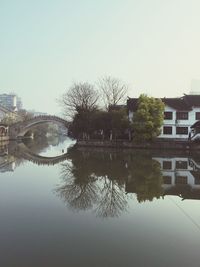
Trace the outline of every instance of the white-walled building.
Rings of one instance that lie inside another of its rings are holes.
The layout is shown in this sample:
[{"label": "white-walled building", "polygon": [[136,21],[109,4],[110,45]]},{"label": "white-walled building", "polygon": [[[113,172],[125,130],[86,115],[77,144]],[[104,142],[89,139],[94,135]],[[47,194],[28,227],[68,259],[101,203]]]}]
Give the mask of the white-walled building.
[{"label": "white-walled building", "polygon": [[4,122],[8,119],[13,121],[17,119],[18,116],[16,112],[11,111],[4,107],[0,105],[0,121],[1,123],[4,119]]},{"label": "white-walled building", "polygon": [[[177,98],[163,98],[161,99],[165,105],[164,117],[164,121],[159,138],[174,139],[188,139],[191,131],[191,126],[192,126],[199,121],[199,130],[200,128],[200,95],[184,95],[183,97]],[[129,120],[134,120],[134,113],[137,109],[137,104],[138,98],[130,98],[127,100],[127,104]],[[195,128],[195,131],[190,135],[192,136],[197,133]]]}]

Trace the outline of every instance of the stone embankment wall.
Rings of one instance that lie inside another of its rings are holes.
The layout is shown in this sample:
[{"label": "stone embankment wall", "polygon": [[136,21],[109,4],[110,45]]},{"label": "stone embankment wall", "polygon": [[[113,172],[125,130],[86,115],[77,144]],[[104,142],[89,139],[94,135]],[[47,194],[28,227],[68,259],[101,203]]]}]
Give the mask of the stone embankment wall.
[{"label": "stone embankment wall", "polygon": [[9,140],[9,136],[0,136],[0,142],[8,141]]},{"label": "stone embankment wall", "polygon": [[189,141],[171,140],[165,141],[167,140],[160,140],[149,143],[135,143],[126,141],[116,140],[111,141],[91,140],[86,140],[88,141],[82,140],[77,140],[76,146],[99,147],[104,147],[123,148],[133,148],[152,149],[160,149],[165,150],[169,149],[180,150],[200,150],[200,143],[190,142]]}]

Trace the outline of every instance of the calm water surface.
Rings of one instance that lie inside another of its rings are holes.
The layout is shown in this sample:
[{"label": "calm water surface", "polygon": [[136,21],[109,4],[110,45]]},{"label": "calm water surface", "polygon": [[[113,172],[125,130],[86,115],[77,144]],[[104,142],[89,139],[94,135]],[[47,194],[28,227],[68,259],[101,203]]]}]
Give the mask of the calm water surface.
[{"label": "calm water surface", "polygon": [[62,140],[53,138],[49,140],[28,141],[24,144],[6,144],[0,148],[0,267],[49,267],[54,266],[85,267],[107,266],[166,267],[170,266],[199,267],[200,243],[200,155],[169,153],[150,151],[88,149],[72,148],[73,143],[70,139]]}]

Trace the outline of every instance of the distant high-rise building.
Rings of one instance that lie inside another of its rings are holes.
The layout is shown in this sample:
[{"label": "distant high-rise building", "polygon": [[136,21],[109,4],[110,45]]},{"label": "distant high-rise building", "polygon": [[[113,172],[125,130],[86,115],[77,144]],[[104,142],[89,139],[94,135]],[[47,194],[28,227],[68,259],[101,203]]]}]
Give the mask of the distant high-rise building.
[{"label": "distant high-rise building", "polygon": [[17,111],[21,109],[22,109],[22,102],[20,98],[15,94],[11,94],[13,93],[9,94],[0,94],[0,105],[12,111]]},{"label": "distant high-rise building", "polygon": [[17,97],[17,101],[16,106],[17,106],[17,110],[21,110],[23,108],[22,101],[20,97],[16,96]]}]

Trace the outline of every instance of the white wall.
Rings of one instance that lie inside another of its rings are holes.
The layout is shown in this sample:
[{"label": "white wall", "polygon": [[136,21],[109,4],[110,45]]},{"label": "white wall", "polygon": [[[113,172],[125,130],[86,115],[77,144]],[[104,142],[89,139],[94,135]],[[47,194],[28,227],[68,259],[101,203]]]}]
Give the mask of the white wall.
[{"label": "white wall", "polygon": [[[188,139],[188,136],[190,131],[190,127],[197,121],[196,118],[196,112],[200,112],[200,108],[198,108],[194,107],[191,111],[188,111],[188,120],[176,120],[176,110],[168,106],[165,106],[165,111],[173,112],[172,113],[172,120],[164,120],[164,122],[163,126],[172,126],[172,134],[163,134],[163,127],[162,127],[161,131],[162,129],[161,135],[160,133],[159,138],[169,138],[174,139],[172,138],[181,139]],[[176,134],[176,127],[187,127],[188,129],[188,134]]]},{"label": "white wall", "polygon": [[[192,111],[185,111],[188,112],[188,120],[176,120],[176,114],[177,110],[168,106],[165,106],[165,112],[172,112],[172,120],[164,120],[164,122],[163,126],[170,126],[172,127],[172,134],[163,134],[163,127],[161,129],[161,134],[157,137],[160,138],[179,139],[188,139],[188,136],[190,131],[190,127],[197,121],[195,115],[196,117],[196,112],[200,112],[200,108],[198,108],[194,107]],[[188,134],[176,134],[176,127],[188,127]],[[130,122],[131,120],[132,122],[134,113],[131,111],[129,111],[128,115]]]},{"label": "white wall", "polygon": [[[193,110],[189,111],[188,112],[188,120],[176,120],[176,110],[168,106],[165,106],[165,111],[168,111],[173,113],[173,119],[171,120],[164,120],[164,124],[163,126],[172,126],[172,134],[170,135],[163,134],[163,127],[162,127],[162,131],[159,137],[160,138],[168,138],[187,139],[190,131],[190,127],[197,121],[196,118],[196,112],[200,112],[200,108],[198,108],[194,107]],[[188,134],[176,134],[176,127],[188,127]]]}]

